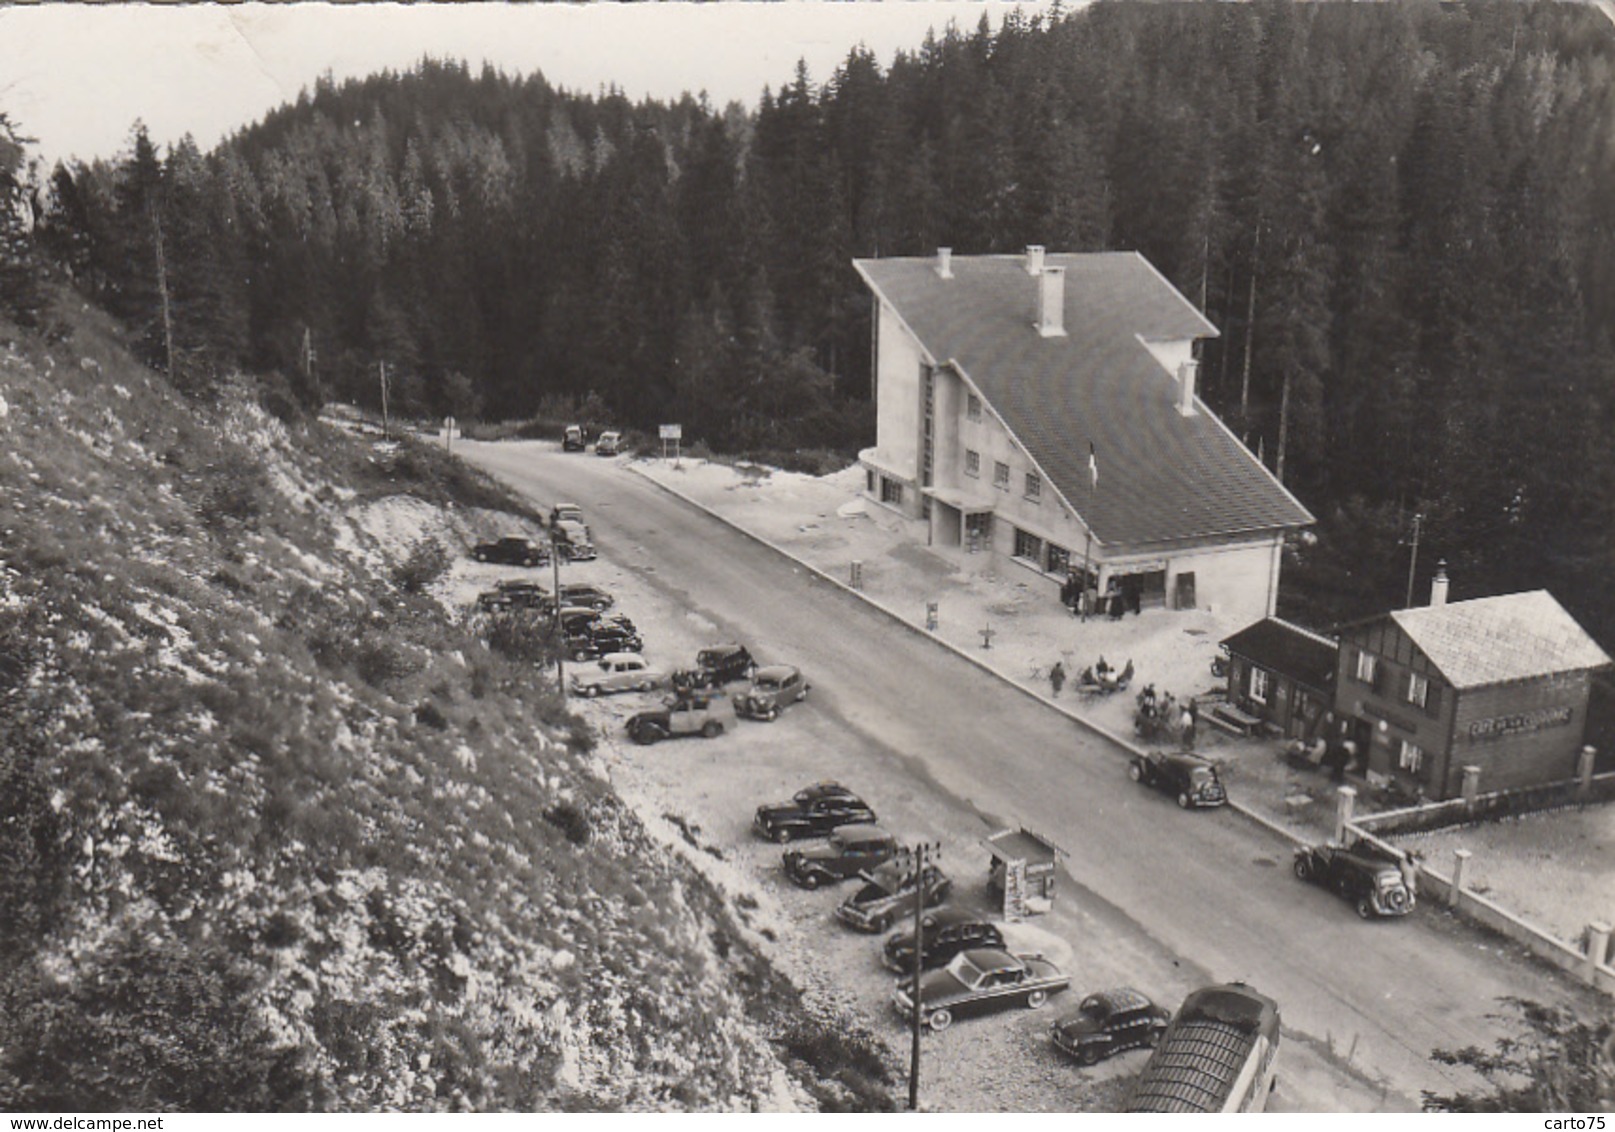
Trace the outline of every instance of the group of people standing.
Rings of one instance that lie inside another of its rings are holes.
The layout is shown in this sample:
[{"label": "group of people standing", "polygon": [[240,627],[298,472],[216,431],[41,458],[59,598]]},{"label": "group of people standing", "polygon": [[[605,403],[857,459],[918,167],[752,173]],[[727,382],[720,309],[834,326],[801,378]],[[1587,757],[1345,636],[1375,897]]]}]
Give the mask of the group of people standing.
[{"label": "group of people standing", "polygon": [[1142,588],[1118,578],[1111,578],[1104,593],[1100,594],[1094,585],[1084,586],[1082,577],[1075,573],[1069,573],[1060,590],[1060,600],[1074,616],[1107,616],[1112,619],[1119,619],[1128,611],[1136,615],[1141,612]]}]

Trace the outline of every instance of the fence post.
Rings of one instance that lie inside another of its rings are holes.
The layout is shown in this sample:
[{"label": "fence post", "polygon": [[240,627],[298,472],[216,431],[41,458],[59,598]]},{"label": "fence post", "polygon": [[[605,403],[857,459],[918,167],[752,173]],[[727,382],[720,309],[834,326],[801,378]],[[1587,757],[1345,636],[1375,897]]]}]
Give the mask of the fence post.
[{"label": "fence post", "polygon": [[1481,767],[1467,764],[1463,768],[1463,774],[1461,788],[1461,797],[1466,806],[1473,808],[1476,803],[1479,791],[1479,783],[1481,772]]},{"label": "fence post", "polygon": [[1577,771],[1577,776],[1579,780],[1578,797],[1584,801],[1591,797],[1592,780],[1596,756],[1596,748],[1591,745],[1584,745],[1578,754]]},{"label": "fence post", "polygon": [[1589,984],[1596,981],[1598,966],[1606,962],[1609,955],[1609,947],[1612,928],[1610,924],[1601,922],[1593,922],[1587,928],[1586,977]]},{"label": "fence post", "polygon": [[1454,851],[1455,860],[1452,878],[1452,883],[1447,898],[1448,907],[1456,907],[1459,902],[1460,895],[1464,885],[1466,864],[1473,854],[1469,850],[1460,848]]},{"label": "fence post", "polygon": [[1337,803],[1334,839],[1337,843],[1344,844],[1347,825],[1351,822],[1354,814],[1355,801],[1357,793],[1355,788],[1351,786],[1340,786],[1337,791]]}]

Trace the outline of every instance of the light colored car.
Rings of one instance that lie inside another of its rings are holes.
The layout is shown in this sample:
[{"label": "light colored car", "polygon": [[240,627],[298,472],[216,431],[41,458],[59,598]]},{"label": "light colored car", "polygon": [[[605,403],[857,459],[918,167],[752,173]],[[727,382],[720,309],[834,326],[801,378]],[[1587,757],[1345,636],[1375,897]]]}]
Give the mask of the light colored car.
[{"label": "light colored car", "polygon": [[799,669],[789,665],[771,665],[759,668],[754,672],[750,689],[735,698],[736,713],[746,718],[768,721],[776,719],[785,706],[805,700],[811,687]]},{"label": "light colored car", "polygon": [[595,451],[598,456],[614,456],[619,454],[621,443],[621,433],[614,431],[607,431],[600,434],[595,443]]},{"label": "light colored car", "polygon": [[666,681],[666,674],[650,666],[641,655],[631,653],[609,653],[593,663],[573,672],[570,683],[573,692],[589,697],[624,691],[649,691]]}]

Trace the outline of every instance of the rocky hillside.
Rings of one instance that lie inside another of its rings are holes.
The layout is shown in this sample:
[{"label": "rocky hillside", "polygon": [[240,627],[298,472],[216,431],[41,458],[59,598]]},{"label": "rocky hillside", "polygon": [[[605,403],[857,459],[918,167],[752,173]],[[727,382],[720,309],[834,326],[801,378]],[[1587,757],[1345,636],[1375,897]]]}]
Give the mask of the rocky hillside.
[{"label": "rocky hillside", "polygon": [[822,1047],[813,1037],[771,1042],[777,1020],[793,1014],[792,991],[761,962],[713,887],[651,840],[606,784],[587,732],[532,669],[483,646],[429,592],[446,558],[515,504],[424,444],[379,445],[303,418],[245,381],[199,406],[129,359],[115,325],[66,299],[50,343],[0,323],[0,948],[0,1109],[273,1109],[782,1108],[830,1096],[785,1048]]}]

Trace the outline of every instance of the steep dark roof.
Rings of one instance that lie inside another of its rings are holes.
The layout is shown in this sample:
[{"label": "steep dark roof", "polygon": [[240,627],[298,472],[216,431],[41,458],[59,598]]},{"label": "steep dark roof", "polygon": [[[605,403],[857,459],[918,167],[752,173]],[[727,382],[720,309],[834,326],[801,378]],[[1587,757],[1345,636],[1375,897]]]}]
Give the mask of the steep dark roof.
[{"label": "steep dark roof", "polygon": [[1278,618],[1265,618],[1224,639],[1222,643],[1230,652],[1315,689],[1324,690],[1332,685],[1336,670],[1338,643]]},{"label": "steep dark roof", "polygon": [[[1137,253],[1048,254],[1044,263],[1065,268],[1064,337],[1042,337],[1034,327],[1037,281],[1026,273],[1022,256],[953,256],[951,280],[939,277],[931,258],[858,259],[854,264],[880,298],[888,303],[937,363],[955,362],[1071,505],[1088,520],[1099,543],[1127,546],[1263,532],[1308,525],[1315,520],[1201,403],[1198,414],[1184,418],[1176,409],[1177,382],[1140,342],[1216,336],[1216,330]],[[1097,447],[1098,488],[1090,493],[1089,442]]]}]

